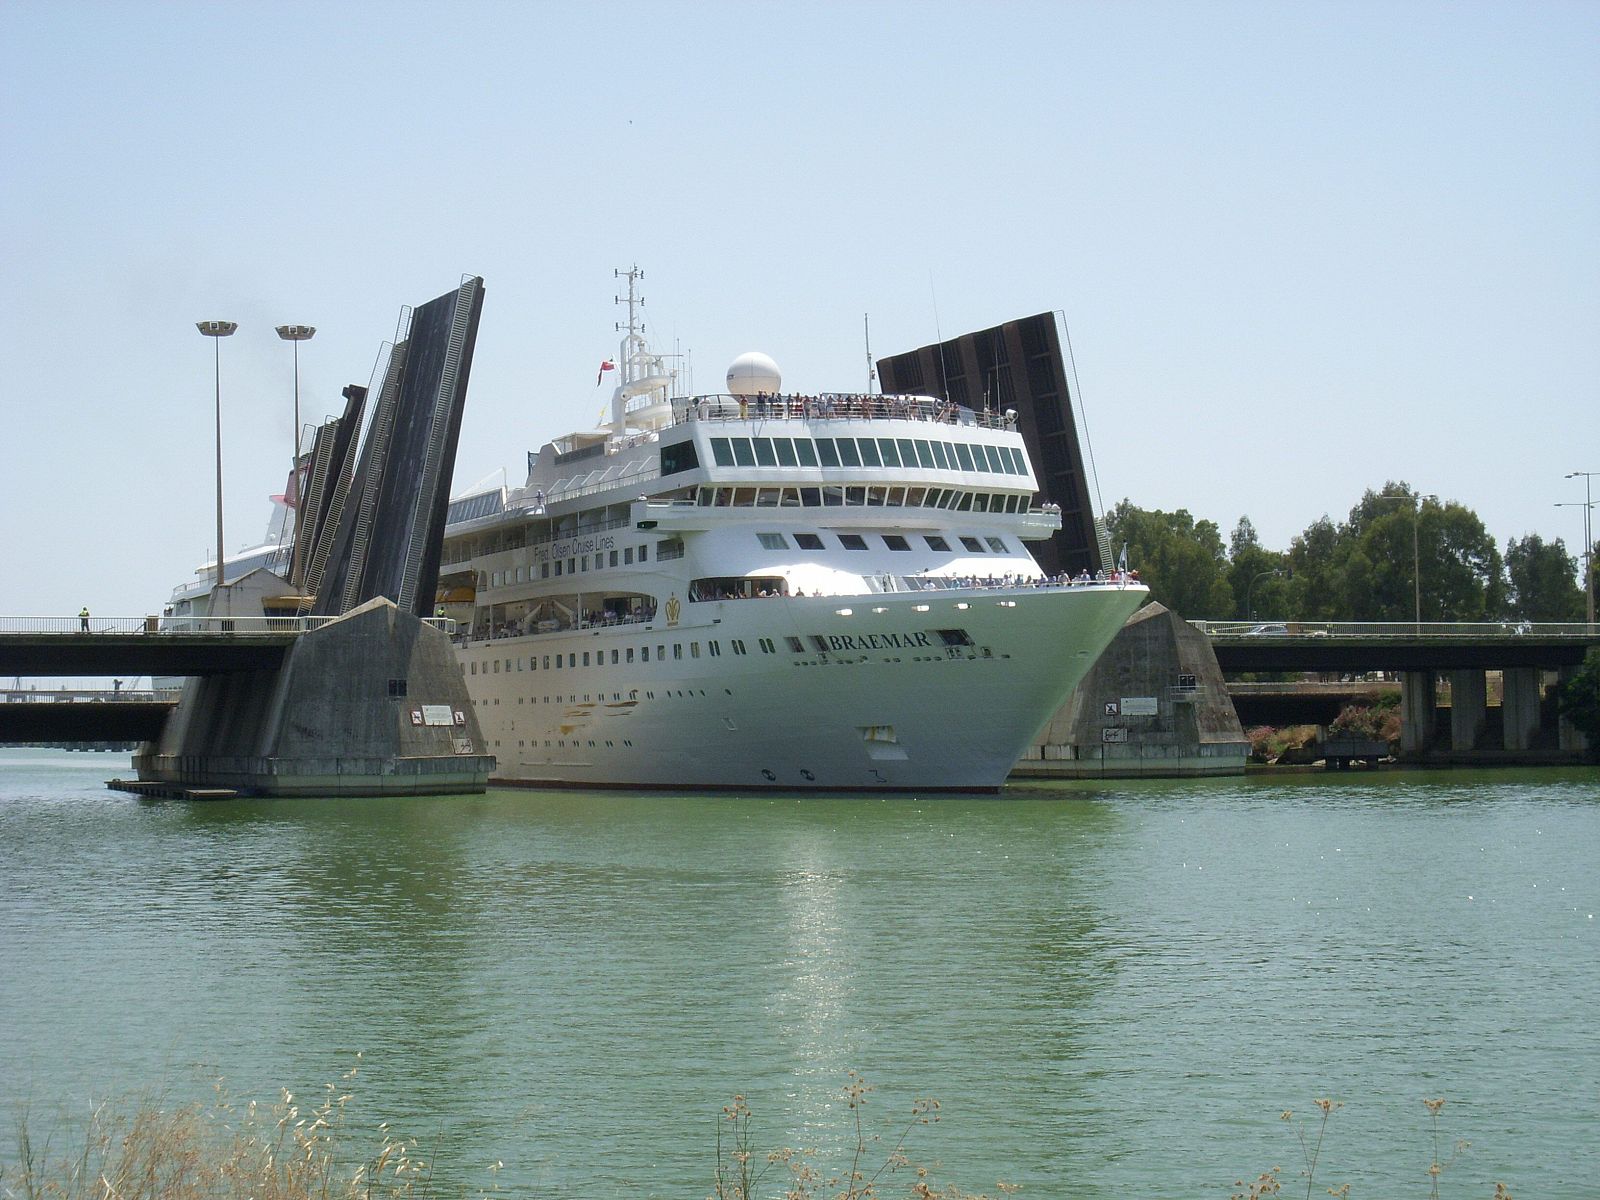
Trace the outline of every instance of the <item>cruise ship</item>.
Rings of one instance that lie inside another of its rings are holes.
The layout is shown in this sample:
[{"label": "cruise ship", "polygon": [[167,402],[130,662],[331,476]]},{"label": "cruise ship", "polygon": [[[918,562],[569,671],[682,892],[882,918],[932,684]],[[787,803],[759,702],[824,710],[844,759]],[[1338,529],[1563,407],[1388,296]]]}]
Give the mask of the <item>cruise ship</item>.
[{"label": "cruise ship", "polygon": [[500,784],[811,790],[994,790],[1148,592],[1121,572],[1103,580],[1047,578],[1027,548],[1061,527],[1058,508],[1033,503],[1039,488],[1013,413],[976,411],[924,395],[786,392],[777,366],[763,354],[744,354],[728,369],[725,393],[680,396],[675,370],[643,337],[633,272],[628,272],[628,324],[616,359],[601,366],[617,380],[606,426],[557,438],[529,456],[525,483],[477,490],[451,499],[440,566],[438,614],[455,620],[459,660]]}]

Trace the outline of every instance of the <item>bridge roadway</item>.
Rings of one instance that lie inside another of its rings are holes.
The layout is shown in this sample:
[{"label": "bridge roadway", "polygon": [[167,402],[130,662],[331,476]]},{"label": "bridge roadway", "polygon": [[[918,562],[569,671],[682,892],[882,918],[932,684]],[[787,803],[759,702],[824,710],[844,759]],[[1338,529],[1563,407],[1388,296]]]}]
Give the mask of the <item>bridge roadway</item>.
[{"label": "bridge roadway", "polygon": [[1250,623],[1192,621],[1207,634],[1223,674],[1294,672],[1349,673],[1532,668],[1554,670],[1581,665],[1589,648],[1600,645],[1600,627],[1574,623],[1387,624],[1383,623]]},{"label": "bridge roadway", "polygon": [[[1232,623],[1197,621],[1192,623],[1208,635],[1223,674],[1305,672],[1340,674],[1531,668],[1551,671],[1578,666],[1591,646],[1600,646],[1600,628],[1578,624],[1526,624],[1426,625],[1333,623]],[[327,618],[184,619],[180,622],[157,618],[93,618],[90,633],[81,632],[79,618],[0,618],[0,677],[84,677],[191,676],[277,668],[297,635]],[[135,740],[156,736],[173,705],[167,700],[129,700],[112,695],[92,703],[0,703],[0,741]],[[1282,707],[1286,698],[1257,696],[1243,686],[1235,707]],[[1339,701],[1329,695],[1299,701],[1318,713]]]},{"label": "bridge roadway", "polygon": [[0,677],[116,677],[161,676],[178,677],[277,668],[298,635],[298,630],[237,632],[174,630],[144,632],[142,628],[136,633],[116,629],[86,633],[0,632]]}]

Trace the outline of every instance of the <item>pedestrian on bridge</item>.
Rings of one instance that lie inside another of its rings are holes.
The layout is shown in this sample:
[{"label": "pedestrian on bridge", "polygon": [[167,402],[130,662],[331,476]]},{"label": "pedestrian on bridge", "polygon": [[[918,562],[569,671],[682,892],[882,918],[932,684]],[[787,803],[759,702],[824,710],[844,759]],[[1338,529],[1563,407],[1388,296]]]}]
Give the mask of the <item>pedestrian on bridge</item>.
[{"label": "pedestrian on bridge", "polygon": [[86,633],[90,632],[90,611],[85,605],[80,611],[79,617],[80,623],[80,631]]}]

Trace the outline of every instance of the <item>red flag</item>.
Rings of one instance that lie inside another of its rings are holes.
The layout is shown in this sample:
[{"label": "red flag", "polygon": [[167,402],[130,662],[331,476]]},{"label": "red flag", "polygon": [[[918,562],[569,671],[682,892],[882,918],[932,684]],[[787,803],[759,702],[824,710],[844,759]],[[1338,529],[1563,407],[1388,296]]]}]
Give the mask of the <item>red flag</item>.
[{"label": "red flag", "polygon": [[600,364],[596,386],[599,386],[603,378],[604,373],[615,369],[615,365],[611,360],[607,359]]}]

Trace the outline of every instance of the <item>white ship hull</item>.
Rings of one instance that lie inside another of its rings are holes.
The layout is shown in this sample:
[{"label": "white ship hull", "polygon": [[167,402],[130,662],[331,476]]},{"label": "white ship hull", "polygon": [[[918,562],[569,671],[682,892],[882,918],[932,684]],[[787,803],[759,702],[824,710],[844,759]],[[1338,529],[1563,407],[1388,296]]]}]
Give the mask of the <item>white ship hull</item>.
[{"label": "white ship hull", "polygon": [[[499,764],[494,781],[503,784],[814,790],[997,790],[1036,731],[1051,717],[1147,593],[1142,587],[1105,586],[981,588],[839,597],[782,597],[685,605],[680,623],[623,626],[471,642],[460,651],[481,729]],[[960,632],[971,644],[949,644],[943,631]],[[577,665],[552,669],[557,656],[571,656]]]}]

